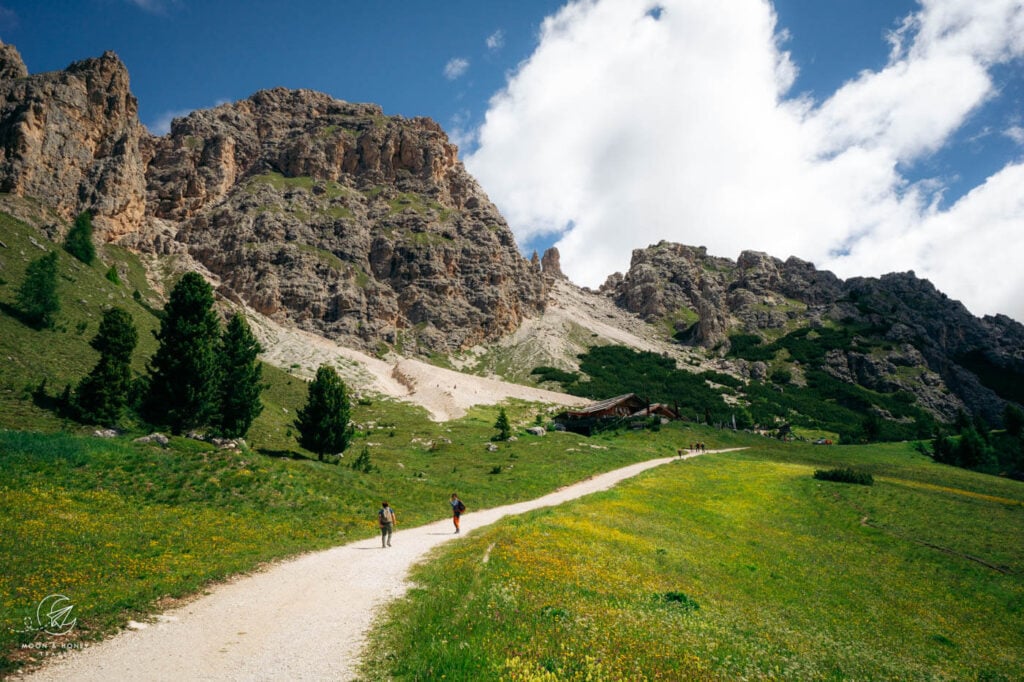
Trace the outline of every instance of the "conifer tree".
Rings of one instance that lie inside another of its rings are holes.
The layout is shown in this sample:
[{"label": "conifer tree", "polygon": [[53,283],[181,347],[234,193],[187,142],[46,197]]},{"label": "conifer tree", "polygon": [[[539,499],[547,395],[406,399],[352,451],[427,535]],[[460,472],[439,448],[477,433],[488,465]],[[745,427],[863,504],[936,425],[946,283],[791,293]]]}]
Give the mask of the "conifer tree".
[{"label": "conifer tree", "polygon": [[31,262],[26,270],[25,277],[17,293],[16,305],[25,322],[37,328],[53,328],[56,315],[60,308],[57,292],[57,263],[58,255],[55,251]]},{"label": "conifer tree", "polygon": [[221,338],[221,376],[219,392],[220,411],[217,417],[217,426],[222,435],[234,438],[244,437],[252,423],[263,410],[260,394],[266,386],[262,383],[262,365],[257,358],[262,349],[243,316],[236,313],[229,322]]},{"label": "conifer tree", "polygon": [[511,426],[506,412],[504,408],[501,408],[497,419],[493,427],[499,430],[498,439],[503,440],[508,440],[511,435]]},{"label": "conifer tree", "polygon": [[131,315],[120,308],[111,308],[104,312],[97,334],[89,344],[102,355],[96,366],[77,386],[73,400],[82,421],[110,427],[117,424],[127,403],[131,384],[130,360],[139,338]]},{"label": "conifer tree", "polygon": [[349,422],[351,408],[346,386],[333,368],[327,365],[320,365],[315,378],[309,385],[307,403],[298,413],[294,425],[299,432],[298,441],[301,446],[317,454],[319,460],[323,461],[323,455],[329,453],[340,453],[346,449],[352,437],[353,430]]},{"label": "conifer tree", "polygon": [[220,376],[217,356],[220,343],[220,322],[213,308],[214,301],[212,289],[202,276],[193,271],[185,274],[172,290],[168,302],[164,308],[160,329],[155,335],[160,345],[149,363],[148,374],[148,394],[145,399],[145,414],[153,423],[169,426],[174,433],[210,424],[216,409]]},{"label": "conifer tree", "polygon": [[93,230],[91,220],[91,216],[86,210],[77,216],[73,226],[66,236],[64,244],[64,249],[85,264],[90,265],[95,259],[96,253],[92,238]]}]

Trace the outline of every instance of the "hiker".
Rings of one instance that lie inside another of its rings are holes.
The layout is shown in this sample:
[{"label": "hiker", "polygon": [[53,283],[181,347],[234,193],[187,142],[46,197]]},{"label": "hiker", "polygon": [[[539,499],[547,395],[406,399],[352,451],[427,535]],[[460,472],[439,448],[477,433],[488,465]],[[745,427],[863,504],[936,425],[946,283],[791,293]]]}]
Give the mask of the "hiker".
[{"label": "hiker", "polygon": [[466,508],[463,502],[459,498],[456,493],[452,493],[450,500],[453,514],[453,521],[456,535],[460,532],[460,517]]},{"label": "hiker", "polygon": [[378,520],[381,531],[381,536],[382,548],[391,547],[391,538],[393,530],[393,526],[397,524],[397,519],[393,510],[387,501],[382,501],[382,507],[378,513]]}]

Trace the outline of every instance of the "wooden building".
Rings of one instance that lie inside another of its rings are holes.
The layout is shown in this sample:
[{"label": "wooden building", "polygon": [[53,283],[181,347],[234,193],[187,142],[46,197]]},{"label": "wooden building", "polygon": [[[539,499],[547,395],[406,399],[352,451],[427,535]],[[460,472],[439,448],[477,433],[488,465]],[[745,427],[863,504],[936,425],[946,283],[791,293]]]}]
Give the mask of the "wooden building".
[{"label": "wooden building", "polygon": [[565,430],[586,435],[617,422],[632,419],[645,419],[655,415],[665,419],[679,419],[677,412],[665,404],[647,402],[633,393],[628,393],[584,406],[580,408],[568,410],[557,415],[555,421],[564,426]]}]

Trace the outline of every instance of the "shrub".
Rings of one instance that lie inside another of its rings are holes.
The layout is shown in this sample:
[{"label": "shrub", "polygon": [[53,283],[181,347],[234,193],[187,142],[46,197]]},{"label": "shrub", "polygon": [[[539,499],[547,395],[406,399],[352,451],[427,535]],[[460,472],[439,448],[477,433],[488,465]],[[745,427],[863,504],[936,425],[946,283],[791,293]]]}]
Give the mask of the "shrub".
[{"label": "shrub", "polygon": [[847,483],[870,486],[873,485],[873,476],[869,473],[846,467],[848,468],[837,468],[829,470],[816,470],[814,473],[814,478],[820,480]]}]

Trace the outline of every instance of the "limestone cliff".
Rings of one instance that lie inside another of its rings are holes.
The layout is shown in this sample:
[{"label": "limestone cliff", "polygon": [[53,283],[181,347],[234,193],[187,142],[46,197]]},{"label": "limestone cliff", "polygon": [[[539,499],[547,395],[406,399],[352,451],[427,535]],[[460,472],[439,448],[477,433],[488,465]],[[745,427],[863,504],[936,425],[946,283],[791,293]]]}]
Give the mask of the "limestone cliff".
[{"label": "limestone cliff", "polygon": [[98,235],[113,240],[139,228],[145,212],[145,164],[140,146],[148,134],[137,118],[137,101],[130,91],[127,69],[111,51],[98,58],[76,62],[63,71],[29,75],[15,47],[0,44],[0,191],[43,200],[68,221],[84,209],[94,213]]},{"label": "limestone cliff", "polygon": [[[433,120],[385,116],[379,106],[347,103],[313,91],[264,90],[243,101],[193,113],[173,123],[169,136],[152,137],[139,122],[125,67],[113,53],[73,64],[63,71],[29,75],[15,48],[0,44],[0,191],[41,200],[68,222],[81,210],[93,212],[97,238],[157,254],[186,253],[221,279],[221,293],[272,316],[368,349],[389,343],[409,351],[450,351],[498,338],[544,308],[546,286],[539,272],[520,256],[506,222],[458,160],[457,149]],[[50,236],[59,237],[64,226],[49,225]]]},{"label": "limestone cliff", "polygon": [[[675,325],[677,340],[728,355],[732,335],[747,334],[771,341],[805,328],[846,330],[863,341],[848,348],[833,348],[826,353],[821,367],[838,378],[881,392],[910,391],[922,406],[948,421],[961,409],[982,415],[992,423],[999,423],[1007,395],[994,375],[1024,378],[1024,326],[1004,316],[978,318],[911,272],[890,274],[879,278],[856,278],[845,281],[793,256],[784,262],[760,252],[744,251],[736,261],[708,256],[705,249],[663,242],[633,252],[630,270],[624,275],[615,273],[601,289],[619,305],[649,321],[669,320]],[[766,368],[739,361],[737,370],[763,377]],[[775,364],[788,363],[784,353],[775,357]]]}]

